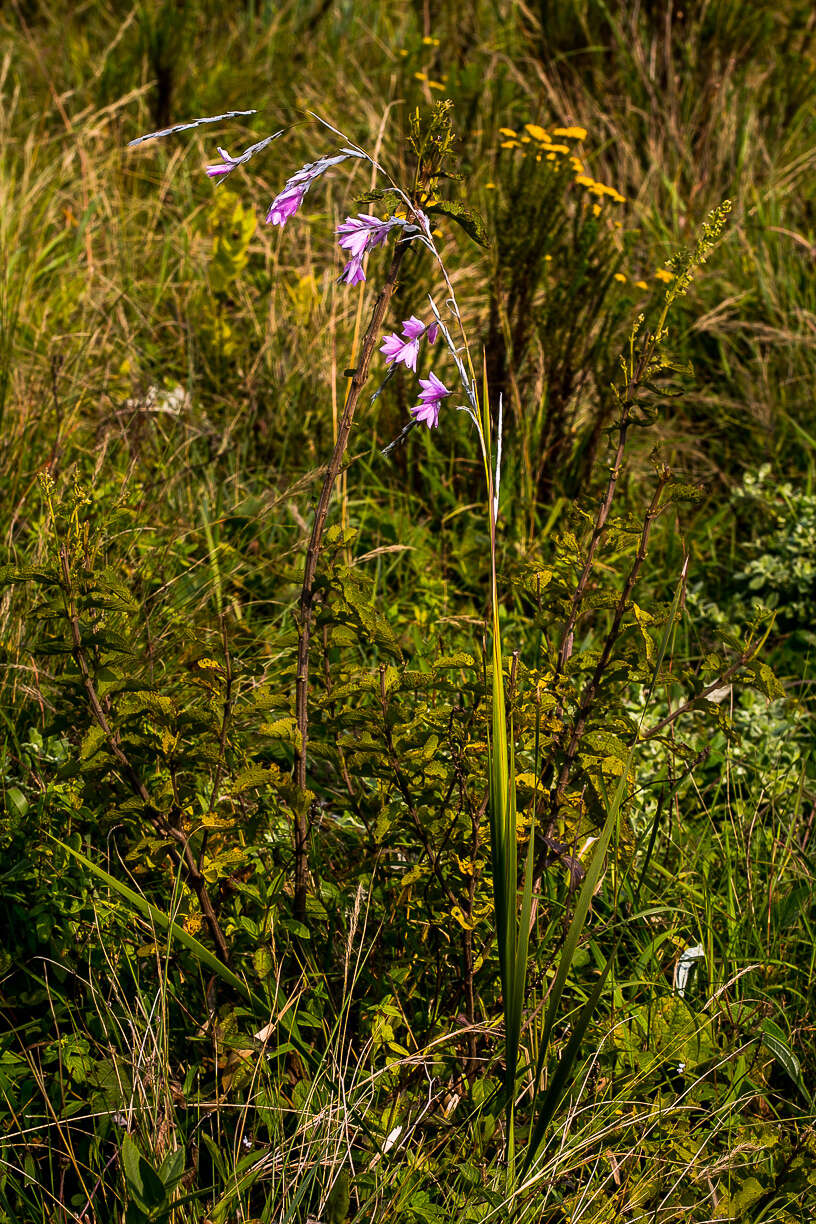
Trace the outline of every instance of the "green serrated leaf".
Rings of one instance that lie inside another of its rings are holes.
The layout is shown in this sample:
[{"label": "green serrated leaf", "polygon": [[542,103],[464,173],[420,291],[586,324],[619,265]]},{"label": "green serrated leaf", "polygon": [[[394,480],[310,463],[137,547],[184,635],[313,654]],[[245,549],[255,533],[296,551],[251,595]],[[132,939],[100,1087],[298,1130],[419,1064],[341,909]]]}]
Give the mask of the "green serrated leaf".
[{"label": "green serrated leaf", "polygon": [[89,728],[84,737],[80,749],[80,760],[85,761],[89,760],[102,748],[106,741],[105,733],[98,724],[92,724]]},{"label": "green serrated leaf", "polygon": [[268,766],[252,765],[240,771],[235,778],[232,787],[233,794],[240,794],[249,789],[273,786],[280,780],[280,771],[275,766]]},{"label": "green serrated leaf", "polygon": [[461,202],[439,200],[425,209],[430,214],[441,214],[453,220],[479,245],[485,248],[489,246],[489,240],[484,222],[480,215]]}]

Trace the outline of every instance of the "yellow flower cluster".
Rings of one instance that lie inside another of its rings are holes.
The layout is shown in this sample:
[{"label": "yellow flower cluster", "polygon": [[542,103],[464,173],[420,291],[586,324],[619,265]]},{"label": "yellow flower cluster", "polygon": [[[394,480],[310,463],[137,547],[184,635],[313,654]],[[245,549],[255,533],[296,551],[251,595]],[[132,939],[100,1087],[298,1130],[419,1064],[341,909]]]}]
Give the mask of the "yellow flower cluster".
[{"label": "yellow flower cluster", "polygon": [[[574,176],[574,182],[596,199],[593,205],[593,215],[600,215],[602,203],[605,197],[617,204],[625,202],[625,197],[614,188],[597,181],[585,173],[585,168],[580,158],[575,155],[571,146],[562,142],[566,140],[583,142],[587,135],[586,129],[576,126],[553,128],[551,132],[536,124],[527,123],[521,134],[514,129],[503,127],[498,130],[503,139],[500,147],[504,149],[521,148],[525,145],[532,145],[535,150],[535,158],[538,163],[544,160],[561,164],[561,158],[568,157]],[[521,154],[526,157],[527,149]]]},{"label": "yellow flower cluster", "polygon": [[414,78],[420,82],[427,82],[429,89],[445,90],[447,86],[447,74],[444,75],[441,81],[429,79],[426,73],[418,71],[414,73]]},{"label": "yellow flower cluster", "polygon": [[[663,283],[669,283],[674,279],[673,275],[664,268],[660,268],[655,271],[653,275],[655,279]],[[642,290],[648,290],[648,282],[642,279],[632,281],[635,288]],[[622,284],[627,283],[629,278],[624,274],[617,271],[614,275],[614,280]]]}]

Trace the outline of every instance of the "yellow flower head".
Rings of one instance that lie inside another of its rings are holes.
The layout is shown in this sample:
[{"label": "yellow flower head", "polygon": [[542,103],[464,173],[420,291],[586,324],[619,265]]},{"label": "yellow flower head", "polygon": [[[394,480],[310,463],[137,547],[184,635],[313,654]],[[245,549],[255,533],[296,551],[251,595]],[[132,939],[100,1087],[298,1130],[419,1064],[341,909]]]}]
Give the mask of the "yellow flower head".
[{"label": "yellow flower head", "polygon": [[549,135],[543,128],[538,125],[529,123],[524,125],[526,132],[535,140],[544,143],[548,143],[550,139]]},{"label": "yellow flower head", "polygon": [[667,270],[662,268],[655,271],[655,278],[665,283],[671,282],[674,278],[672,274]]},{"label": "yellow flower head", "polygon": [[627,277],[623,274],[618,272],[613,275],[615,280],[621,283],[626,283]]},{"label": "yellow flower head", "polygon": [[575,127],[559,128],[553,129],[553,135],[570,139],[582,141],[587,137],[587,131],[583,127],[573,126]]},{"label": "yellow flower head", "polygon": [[517,138],[517,132],[512,129],[504,127],[499,128],[499,134],[509,138]]},{"label": "yellow flower head", "polygon": [[648,288],[647,282],[643,280],[639,280],[634,282],[636,288],[643,290],[647,290]]}]

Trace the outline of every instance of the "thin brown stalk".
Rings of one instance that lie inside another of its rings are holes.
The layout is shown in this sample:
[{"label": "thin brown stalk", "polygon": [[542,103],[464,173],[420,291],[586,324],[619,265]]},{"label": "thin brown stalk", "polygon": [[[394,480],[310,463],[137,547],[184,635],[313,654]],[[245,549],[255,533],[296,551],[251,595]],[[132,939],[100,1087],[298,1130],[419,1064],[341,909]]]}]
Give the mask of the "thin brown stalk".
[{"label": "thin brown stalk", "polygon": [[556,679],[563,674],[567,662],[572,655],[575,627],[592,570],[596,551],[607,522],[616,491],[624,455],[629,422],[627,411],[620,424],[617,449],[606,491],[597,516],[584,565],[573,597],[567,622],[563,631],[557,664]]},{"label": "thin brown stalk", "polygon": [[352,378],[339,426],[333,453],[327,468],[316,510],[305,562],[304,575],[299,603],[296,687],[296,718],[298,733],[296,764],[296,782],[302,798],[294,813],[294,913],[299,922],[305,922],[308,885],[308,815],[305,797],[307,774],[309,717],[308,706],[309,671],[309,648],[311,635],[315,577],[331,498],[347,446],[358,401],[368,376],[369,369],[386,312],[395,289],[399,271],[406,248],[401,242],[396,247],[384,284],[375,304],[370,322],[363,339],[359,360]]},{"label": "thin brown stalk", "polygon": [[559,777],[556,795],[561,796],[569,780],[569,774],[604,674],[620,632],[622,622],[643,563],[646,557],[649,536],[653,524],[660,511],[660,500],[671,474],[668,468],[662,468],[654,494],[644,519],[637,553],[616,606],[612,623],[596,666],[582,693],[575,722]]},{"label": "thin brown stalk", "polygon": [[701,701],[715,691],[724,687],[742,668],[756,652],[752,650],[742,653],[735,662],[714,681],[705,687],[698,693],[661,719],[656,724],[640,735],[640,742],[645,742],[653,738]]}]

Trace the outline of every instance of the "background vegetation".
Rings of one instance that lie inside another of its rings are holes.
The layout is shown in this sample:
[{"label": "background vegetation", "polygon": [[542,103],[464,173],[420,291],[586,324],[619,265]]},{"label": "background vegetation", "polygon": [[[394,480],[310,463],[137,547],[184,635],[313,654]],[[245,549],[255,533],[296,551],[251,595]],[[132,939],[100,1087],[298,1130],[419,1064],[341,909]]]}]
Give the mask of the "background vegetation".
[{"label": "background vegetation", "polygon": [[[813,614],[816,607],[815,379],[816,26],[811,4],[694,0],[684,5],[376,3],[13,3],[0,13],[0,498],[2,502],[2,949],[0,953],[0,1219],[11,1221],[469,1221],[506,1216],[503,1015],[487,820],[490,562],[482,465],[467,415],[444,409],[438,431],[416,430],[386,458],[416,396],[408,371],[361,401],[321,560],[312,658],[308,811],[310,884],[304,915],[294,905],[296,613],[313,508],[382,266],[361,289],[341,287],[333,230],[371,186],[367,168],[325,180],[283,232],[263,225],[266,206],[293,171],[335,145],[305,111],[321,114],[406,178],[408,113],[450,97],[462,177],[442,189],[484,215],[489,247],[440,218],[438,243],[505,420],[497,582],[517,759],[520,843],[536,823],[538,852],[516,1123],[523,1147],[545,1009],[580,886],[621,777],[626,798],[542,1060],[546,1085],[588,999],[599,996],[530,1182],[512,1201],[520,1219],[552,1221],[806,1220],[816,1207],[814,1108]],[[722,240],[671,316],[664,346],[677,369],[648,391],[566,660],[558,652],[618,438],[610,392],[639,312],[655,328],[666,293],[666,263],[725,197],[733,206]],[[202,173],[219,142],[232,151],[289,124],[286,136],[217,189]],[[434,270],[413,248],[403,266],[388,325],[423,311]],[[127,149],[130,138],[191,117],[256,106],[259,116]],[[586,689],[612,634],[589,724],[562,774]],[[536,128],[565,130],[568,152],[536,160]]]}]

